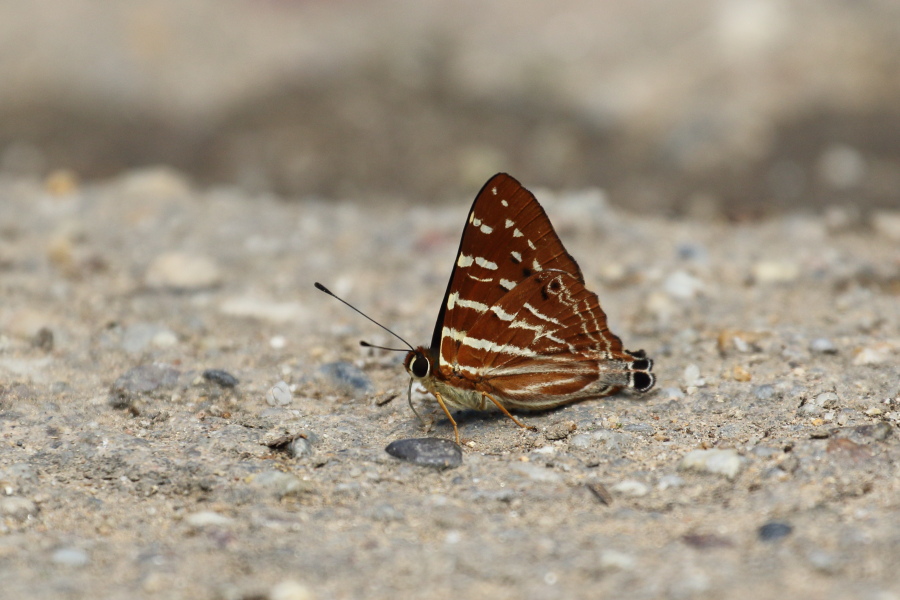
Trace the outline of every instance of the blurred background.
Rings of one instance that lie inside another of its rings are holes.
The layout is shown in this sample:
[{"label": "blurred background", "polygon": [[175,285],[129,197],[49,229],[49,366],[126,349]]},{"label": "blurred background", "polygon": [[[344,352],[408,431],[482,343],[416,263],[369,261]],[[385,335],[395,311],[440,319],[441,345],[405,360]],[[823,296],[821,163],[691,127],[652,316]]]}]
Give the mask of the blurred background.
[{"label": "blurred background", "polygon": [[558,0],[437,1],[423,0],[145,0],[137,3],[90,0],[0,1],[0,174],[41,177],[68,168],[86,181],[113,177],[125,169],[163,164],[181,170],[199,186],[238,186],[252,194],[273,193],[283,197],[394,199],[426,203],[472,195],[493,172],[506,170],[531,187],[570,189],[599,185],[614,203],[640,211],[745,219],[786,210],[838,207],[856,211],[900,206],[900,3],[896,0]]}]

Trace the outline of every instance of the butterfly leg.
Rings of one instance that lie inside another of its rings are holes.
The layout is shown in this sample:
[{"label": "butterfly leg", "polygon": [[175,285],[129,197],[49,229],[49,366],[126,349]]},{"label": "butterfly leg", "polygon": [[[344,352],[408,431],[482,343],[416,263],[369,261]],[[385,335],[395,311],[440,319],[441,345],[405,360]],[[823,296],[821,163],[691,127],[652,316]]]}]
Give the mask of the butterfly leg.
[{"label": "butterfly leg", "polygon": [[458,446],[460,443],[460,439],[458,427],[456,422],[451,415],[441,396],[439,392],[433,392],[440,405],[453,427],[455,435],[455,439]]},{"label": "butterfly leg", "polygon": [[489,394],[482,392],[482,396],[486,397],[494,403],[497,407],[501,411],[515,423],[522,428],[532,430],[530,431],[535,431],[538,429],[536,427],[527,425],[521,422],[506,409],[502,404]]}]

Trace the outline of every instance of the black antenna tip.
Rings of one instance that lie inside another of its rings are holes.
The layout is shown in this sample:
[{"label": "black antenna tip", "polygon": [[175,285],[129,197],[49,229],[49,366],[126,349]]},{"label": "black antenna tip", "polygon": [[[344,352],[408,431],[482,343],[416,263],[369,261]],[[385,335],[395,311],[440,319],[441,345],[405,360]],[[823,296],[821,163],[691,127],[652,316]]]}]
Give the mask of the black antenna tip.
[{"label": "black antenna tip", "polygon": [[371,344],[364,340],[360,340],[359,342],[360,346],[367,347],[373,347],[372,344]]},{"label": "black antenna tip", "polygon": [[332,293],[325,286],[318,282],[314,282],[314,286],[321,291],[326,293],[330,295],[332,295]]}]

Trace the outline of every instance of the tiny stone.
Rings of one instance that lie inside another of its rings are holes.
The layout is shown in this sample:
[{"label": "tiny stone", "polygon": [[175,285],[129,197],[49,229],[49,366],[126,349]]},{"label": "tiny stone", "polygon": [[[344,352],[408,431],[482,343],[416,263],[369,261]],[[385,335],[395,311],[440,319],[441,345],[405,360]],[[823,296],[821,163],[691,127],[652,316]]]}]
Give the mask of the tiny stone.
[{"label": "tiny stone", "polygon": [[89,563],[89,557],[84,551],[76,548],[60,548],[54,552],[51,559],[53,563],[69,567],[83,567]]},{"label": "tiny stone", "polygon": [[562,481],[561,476],[551,469],[531,462],[525,463],[516,463],[512,465],[513,469],[535,481],[547,483],[558,483]]},{"label": "tiny stone", "polygon": [[702,281],[696,277],[682,270],[678,270],[670,274],[663,283],[663,287],[666,293],[674,298],[686,300],[692,299],[703,291],[704,286]]},{"label": "tiny stone", "polygon": [[284,336],[280,335],[276,335],[269,339],[269,344],[271,348],[276,349],[281,349],[285,348],[287,344],[287,340]]},{"label": "tiny stone", "polygon": [[52,330],[47,327],[41,327],[32,340],[32,344],[36,347],[46,352],[52,351],[54,346],[54,336]]},{"label": "tiny stone", "polygon": [[868,437],[876,441],[883,441],[891,435],[893,431],[893,427],[884,421],[873,424],[854,427],[853,430],[857,435],[864,437]]},{"label": "tiny stone", "polygon": [[831,340],[827,338],[816,338],[810,342],[809,348],[811,352],[826,354],[837,354],[837,349]]},{"label": "tiny stone", "polygon": [[762,384],[764,385],[755,386],[752,391],[754,397],[760,400],[768,400],[774,397],[776,393],[776,390],[774,386],[769,384]]},{"label": "tiny stone", "polygon": [[736,451],[731,449],[726,450],[713,449],[709,450],[694,450],[685,455],[679,465],[680,470],[692,470],[714,474],[724,475],[729,479],[734,479],[742,467],[743,460]]},{"label": "tiny stone", "polygon": [[577,427],[575,423],[571,421],[567,422],[555,423],[548,427],[544,434],[547,440],[557,440],[566,439]]},{"label": "tiny stone", "polygon": [[313,455],[313,448],[311,442],[306,438],[298,436],[289,444],[288,449],[291,456],[295,458],[301,458],[308,457]]},{"label": "tiny stone", "polygon": [[213,511],[199,511],[186,516],[184,520],[190,526],[195,528],[214,527],[220,527],[229,525],[233,522],[232,518],[220,514]]},{"label": "tiny stone", "polygon": [[438,438],[412,438],[397,440],[391,443],[384,449],[388,454],[396,458],[419,465],[433,467],[442,469],[459,467],[462,463],[462,450],[454,441]]},{"label": "tiny stone", "polygon": [[872,346],[858,349],[855,353],[853,361],[853,365],[873,365],[887,363],[890,359],[893,348],[886,344],[877,344]]},{"label": "tiny stone", "polygon": [[0,498],[0,515],[8,516],[16,520],[23,521],[29,517],[37,514],[38,509],[34,502],[25,498],[14,496],[9,496]]},{"label": "tiny stone", "polygon": [[294,475],[280,471],[274,470],[268,470],[260,473],[253,477],[251,483],[256,487],[261,488],[277,498],[289,496],[294,496],[313,491],[312,484],[302,480]]},{"label": "tiny stone", "polygon": [[662,389],[660,393],[665,397],[671,399],[679,400],[684,398],[685,396],[684,392],[680,388],[676,387],[667,387]]},{"label": "tiny stone", "polygon": [[691,362],[684,370],[683,377],[686,387],[701,387],[705,385],[705,381],[700,375],[699,367],[695,364]]},{"label": "tiny stone", "polygon": [[753,265],[751,271],[753,279],[757,284],[779,284],[792,282],[798,278],[800,273],[799,266],[795,263],[788,261],[776,261],[760,261]]},{"label": "tiny stone", "polygon": [[872,219],[872,224],[877,233],[891,241],[900,242],[900,211],[893,211],[883,210],[874,212]]},{"label": "tiny stone", "polygon": [[235,387],[239,382],[239,380],[226,371],[217,369],[211,369],[203,371],[202,375],[203,378],[209,381],[217,384],[222,387],[231,388]]},{"label": "tiny stone", "polygon": [[574,447],[579,448],[588,448],[592,446],[593,439],[591,434],[585,433],[580,433],[573,436],[569,439],[569,444]]},{"label": "tiny stone", "polygon": [[613,569],[625,571],[631,570],[635,568],[636,564],[635,558],[631,555],[614,550],[606,549],[601,552],[599,559],[599,565],[601,569],[608,570],[613,570]]},{"label": "tiny stone", "polygon": [[677,475],[672,474],[661,477],[658,483],[658,488],[661,490],[665,490],[669,488],[679,487],[684,485],[684,479]]},{"label": "tiny stone", "polygon": [[624,425],[621,429],[628,432],[633,433],[647,434],[648,435],[655,433],[655,428],[649,424],[643,423],[633,423],[631,424]]},{"label": "tiny stone", "polygon": [[266,392],[266,401],[269,406],[286,406],[290,404],[292,400],[292,394],[289,385],[283,381],[278,382]]},{"label": "tiny stone", "polygon": [[612,490],[618,493],[626,496],[639,497],[646,496],[650,491],[648,486],[640,481],[632,480],[624,480],[612,486]]},{"label": "tiny stone", "polygon": [[786,523],[772,521],[762,525],[758,530],[758,536],[761,541],[766,542],[776,541],[791,534],[793,530],[792,526]]},{"label": "tiny stone", "polygon": [[373,390],[373,385],[369,377],[361,370],[353,364],[345,362],[335,362],[322,365],[318,371],[322,374],[333,384],[350,388],[357,391],[367,392]]},{"label": "tiny stone", "polygon": [[148,268],[145,277],[145,282],[149,287],[158,288],[170,288],[184,290],[197,290],[212,287],[222,282],[222,276],[218,267],[212,260],[202,256],[196,256],[179,252],[169,252],[161,255],[154,259]]},{"label": "tiny stone", "polygon": [[284,580],[272,587],[268,595],[268,600],[313,600],[314,596],[309,588],[301,583],[293,580]]}]

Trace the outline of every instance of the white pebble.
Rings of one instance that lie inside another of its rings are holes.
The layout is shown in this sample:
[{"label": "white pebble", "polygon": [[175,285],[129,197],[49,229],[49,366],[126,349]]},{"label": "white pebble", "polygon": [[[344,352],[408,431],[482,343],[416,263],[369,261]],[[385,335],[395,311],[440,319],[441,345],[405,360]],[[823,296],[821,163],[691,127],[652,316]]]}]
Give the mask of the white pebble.
[{"label": "white pebble", "polygon": [[670,274],[663,283],[663,287],[667,294],[675,298],[686,300],[692,299],[702,293],[704,286],[703,282],[698,278],[682,270],[678,270]]},{"label": "white pebble", "polygon": [[145,282],[148,286],[156,288],[170,288],[190,290],[202,289],[218,285],[222,280],[222,275],[217,265],[209,258],[178,252],[171,252],[160,255],[152,261],[145,275]]},{"label": "white pebble", "polygon": [[613,491],[626,496],[639,497],[646,496],[649,492],[649,487],[645,484],[636,480],[624,480],[611,487],[611,491]]},{"label": "white pebble", "polygon": [[695,364],[691,362],[684,370],[683,377],[686,387],[702,387],[707,382],[701,377],[699,367]]},{"label": "white pebble", "polygon": [[212,526],[225,526],[230,524],[234,521],[231,518],[212,511],[199,511],[186,516],[184,520],[189,526],[196,528],[200,528]]},{"label": "white pebble", "polygon": [[800,268],[796,263],[784,260],[773,260],[769,261],[760,261],[754,264],[751,268],[751,273],[754,281],[759,284],[779,284],[792,282],[798,278],[800,273]]},{"label": "white pebble", "polygon": [[284,580],[272,587],[268,595],[269,600],[313,600],[314,596],[310,589],[303,584],[294,580]]},{"label": "white pebble", "polygon": [[266,401],[269,406],[286,406],[292,403],[292,395],[290,387],[285,381],[280,381],[266,392]]},{"label": "white pebble", "polygon": [[735,478],[742,468],[743,460],[734,449],[725,450],[712,449],[708,450],[694,450],[685,455],[679,465],[680,470],[691,470],[715,474],[723,475],[730,479]]},{"label": "white pebble", "polygon": [[71,567],[82,567],[89,563],[89,556],[82,550],[75,548],[60,548],[54,552],[51,558],[52,562],[56,564]]}]

